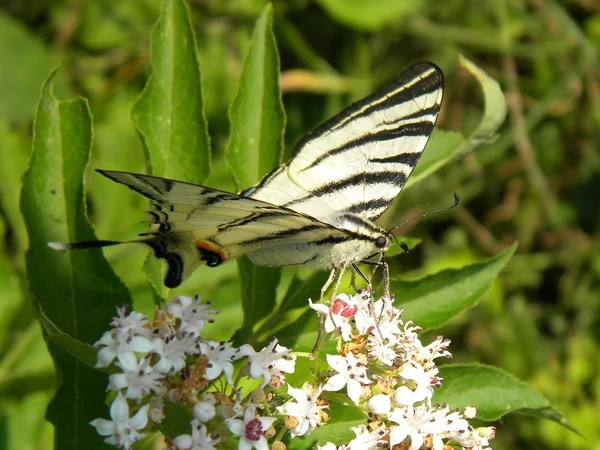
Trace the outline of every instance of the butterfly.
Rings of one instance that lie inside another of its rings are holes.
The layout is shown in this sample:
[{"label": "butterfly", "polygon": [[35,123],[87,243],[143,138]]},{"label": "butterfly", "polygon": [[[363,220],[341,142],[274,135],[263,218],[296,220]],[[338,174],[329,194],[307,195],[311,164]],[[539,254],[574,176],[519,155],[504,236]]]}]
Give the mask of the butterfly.
[{"label": "butterfly", "polygon": [[263,266],[308,266],[332,270],[330,280],[335,272],[368,260],[374,255],[382,255],[394,243],[394,236],[375,222],[399,195],[420,158],[438,117],[443,94],[443,74],[433,63],[421,62],[410,67],[382,89],[351,105],[301,139],[291,160],[270,172],[256,185],[238,194],[173,180],[134,173],[102,170],[97,171],[115,182],[123,184],[151,200],[147,221],[152,225],[134,241],[115,241],[99,240],[66,244],[50,243],[51,248],[62,250],[102,247],[138,241],[151,247],[156,257],[166,260],[168,267],[163,284],[170,288],[178,287],[200,264],[212,267],[245,254],[256,264]]}]

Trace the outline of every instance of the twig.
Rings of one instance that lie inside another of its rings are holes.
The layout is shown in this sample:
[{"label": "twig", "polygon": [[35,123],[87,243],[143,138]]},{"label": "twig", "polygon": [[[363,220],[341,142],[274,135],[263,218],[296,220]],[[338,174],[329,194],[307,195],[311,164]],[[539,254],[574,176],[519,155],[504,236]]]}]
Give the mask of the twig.
[{"label": "twig", "polygon": [[511,44],[506,22],[506,6],[504,0],[498,0],[501,32],[501,37],[506,50],[502,58],[502,63],[507,89],[506,96],[509,113],[513,126],[514,137],[516,148],[523,162],[525,169],[532,184],[538,192],[544,212],[550,221],[554,222],[552,213],[555,209],[556,202],[546,180],[537,163],[533,146],[530,140],[524,117],[522,99],[519,88],[517,70],[515,60],[510,51]]}]

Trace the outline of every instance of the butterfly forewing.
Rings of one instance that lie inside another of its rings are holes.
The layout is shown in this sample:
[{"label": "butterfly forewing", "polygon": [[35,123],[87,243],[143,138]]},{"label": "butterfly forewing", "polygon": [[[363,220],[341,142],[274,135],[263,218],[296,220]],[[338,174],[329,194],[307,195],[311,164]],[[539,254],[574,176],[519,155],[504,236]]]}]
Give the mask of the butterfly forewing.
[{"label": "butterfly forewing", "polygon": [[375,220],[386,210],[401,191],[423,152],[438,115],[442,99],[443,77],[440,70],[432,63],[418,63],[402,73],[398,78],[375,93],[349,107],[307,135],[298,143],[296,154],[288,163],[267,176],[255,188],[248,191],[248,196],[297,210],[337,226],[339,215],[353,213],[370,220]]}]

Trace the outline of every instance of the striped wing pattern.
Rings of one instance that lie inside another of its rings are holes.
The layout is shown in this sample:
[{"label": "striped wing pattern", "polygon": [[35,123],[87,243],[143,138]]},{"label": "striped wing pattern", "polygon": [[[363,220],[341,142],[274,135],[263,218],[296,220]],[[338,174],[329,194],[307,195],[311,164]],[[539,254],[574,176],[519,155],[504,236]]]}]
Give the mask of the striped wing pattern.
[{"label": "striped wing pattern", "polygon": [[272,171],[255,187],[245,191],[245,195],[308,214],[336,226],[341,226],[340,215],[351,213],[372,221],[378,219],[399,194],[417,163],[431,134],[441,106],[443,83],[443,77],[440,69],[430,63],[419,63],[406,70],[398,78],[375,93],[355,103],[307,135],[297,144],[295,156],[286,164]]}]

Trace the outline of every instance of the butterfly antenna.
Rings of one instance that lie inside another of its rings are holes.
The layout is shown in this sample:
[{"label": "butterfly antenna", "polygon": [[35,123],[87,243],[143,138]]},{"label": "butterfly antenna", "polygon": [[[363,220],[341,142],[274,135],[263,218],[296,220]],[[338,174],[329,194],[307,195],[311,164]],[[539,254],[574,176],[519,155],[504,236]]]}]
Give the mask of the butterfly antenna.
[{"label": "butterfly antenna", "polygon": [[[426,217],[435,214],[447,211],[452,209],[458,206],[460,202],[460,198],[457,192],[453,193],[455,202],[452,205],[440,208],[420,215],[407,220],[395,226],[387,231],[390,232],[397,228],[398,228],[406,224]],[[408,251],[408,247],[405,243],[401,243],[397,241],[400,246],[403,250]]]}]

